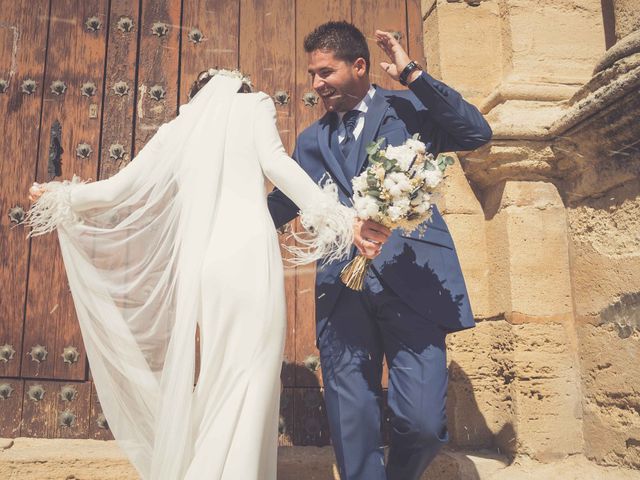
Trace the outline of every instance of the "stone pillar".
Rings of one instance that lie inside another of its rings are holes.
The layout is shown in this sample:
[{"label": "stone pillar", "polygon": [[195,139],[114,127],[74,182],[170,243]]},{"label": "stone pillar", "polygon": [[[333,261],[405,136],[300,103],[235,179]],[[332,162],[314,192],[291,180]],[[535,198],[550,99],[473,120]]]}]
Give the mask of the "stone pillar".
[{"label": "stone pillar", "polygon": [[640,11],[637,0],[423,0],[426,59],[429,71],[477,105],[491,124],[494,134],[492,144],[472,152],[459,152],[466,183],[458,173],[454,183],[459,187],[445,193],[452,206],[446,213],[460,255],[478,327],[448,337],[451,385],[448,408],[453,444],[465,448],[491,447],[545,461],[580,452],[599,463],[640,467],[640,375],[635,365],[640,354],[640,211],[640,144],[640,96]]},{"label": "stone pillar", "polygon": [[556,188],[549,182],[503,182],[486,192],[482,206],[460,169],[456,167],[447,181],[440,206],[454,238],[478,324],[475,329],[448,336],[450,384],[448,407],[449,427],[453,445],[463,448],[495,448],[503,453],[525,454],[542,461],[549,461],[582,451],[581,401],[573,325],[573,311],[565,208]]},{"label": "stone pillar", "polygon": [[[552,101],[568,99],[589,78],[595,61],[605,51],[603,23],[600,0],[559,0],[553,1],[521,0],[423,0],[425,43],[425,54],[430,72],[454,86],[472,101],[478,100],[483,110],[489,111],[493,106],[508,100]],[[626,0],[630,4],[636,0]]]},{"label": "stone pillar", "polygon": [[581,399],[574,332],[573,311],[566,215],[564,205],[555,185],[542,181],[504,181],[487,190],[484,205],[488,219],[488,243],[493,254],[490,261],[491,275],[492,308],[497,312],[504,312],[504,317],[510,326],[513,346],[511,391],[515,421],[515,448],[517,453],[525,454],[542,461],[549,461],[582,451]]}]

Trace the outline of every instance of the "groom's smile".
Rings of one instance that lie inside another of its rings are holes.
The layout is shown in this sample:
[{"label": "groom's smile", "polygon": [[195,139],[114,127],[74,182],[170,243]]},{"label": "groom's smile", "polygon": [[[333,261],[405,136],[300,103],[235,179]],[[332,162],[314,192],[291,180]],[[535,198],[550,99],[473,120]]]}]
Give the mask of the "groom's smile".
[{"label": "groom's smile", "polygon": [[337,58],[332,51],[318,49],[309,53],[308,71],[312,81],[312,86],[323,102],[326,111],[346,112],[359,103],[366,93],[369,87],[369,82],[365,59],[359,58],[354,62]]}]

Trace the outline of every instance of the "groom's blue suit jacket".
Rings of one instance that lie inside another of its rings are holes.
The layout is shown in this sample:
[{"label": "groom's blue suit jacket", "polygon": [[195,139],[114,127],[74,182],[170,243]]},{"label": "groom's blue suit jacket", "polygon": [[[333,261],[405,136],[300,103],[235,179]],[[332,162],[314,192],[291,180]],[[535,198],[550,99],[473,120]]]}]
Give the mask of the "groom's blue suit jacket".
[{"label": "groom's blue suit jacket", "polygon": [[[416,232],[406,236],[395,229],[384,245],[380,254],[371,265],[384,283],[425,319],[436,323],[449,332],[473,327],[475,323],[453,240],[439,211],[434,204],[432,217],[423,236]],[[422,71],[420,76],[409,85],[410,90],[387,90],[376,86],[376,92],[365,115],[365,124],[359,140],[356,172],[360,173],[367,163],[366,146],[375,139],[384,136],[389,145],[399,145],[417,132],[431,153],[472,150],[491,140],[492,131],[478,110],[463,99],[459,93]],[[299,134],[293,157],[317,183],[328,172],[339,187],[340,201],[351,206],[352,189],[351,179],[347,178],[330,148],[331,117],[328,113]],[[318,268],[316,279],[316,308],[317,336],[321,332],[344,286],[338,276],[348,260],[325,265]],[[276,227],[280,227],[296,216],[299,208],[280,191],[276,189],[269,194],[268,205]],[[357,252],[353,247],[352,256]]]}]

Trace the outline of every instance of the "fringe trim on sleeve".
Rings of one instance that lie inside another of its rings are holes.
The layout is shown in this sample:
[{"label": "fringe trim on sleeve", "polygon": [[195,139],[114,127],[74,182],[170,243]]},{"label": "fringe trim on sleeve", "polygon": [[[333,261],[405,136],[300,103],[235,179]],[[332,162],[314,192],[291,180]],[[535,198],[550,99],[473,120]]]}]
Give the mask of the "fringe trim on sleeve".
[{"label": "fringe trim on sleeve", "polygon": [[329,178],[322,188],[322,194],[318,202],[300,211],[300,221],[306,232],[291,234],[298,244],[297,246],[283,246],[294,257],[286,260],[293,265],[301,265],[311,263],[322,259],[324,264],[347,258],[350,252],[353,242],[353,225],[355,217],[355,211],[339,202],[337,187]]},{"label": "fringe trim on sleeve", "polygon": [[74,175],[71,180],[57,181],[53,181],[43,184],[47,187],[45,191],[28,210],[22,223],[31,228],[26,238],[42,235],[53,231],[61,224],[81,222],[81,218],[71,207],[70,197],[71,189],[76,185],[87,182]]}]

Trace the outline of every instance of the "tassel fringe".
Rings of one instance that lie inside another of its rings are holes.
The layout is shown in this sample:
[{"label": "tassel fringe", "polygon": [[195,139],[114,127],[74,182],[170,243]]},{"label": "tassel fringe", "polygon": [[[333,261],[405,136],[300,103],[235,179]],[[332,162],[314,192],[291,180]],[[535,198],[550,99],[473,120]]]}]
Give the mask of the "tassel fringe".
[{"label": "tassel fringe", "polygon": [[300,215],[301,223],[305,230],[302,234],[293,232],[291,235],[300,246],[283,246],[290,254],[294,257],[286,260],[291,264],[302,265],[321,260],[325,263],[341,260],[348,257],[353,241],[353,225],[355,217],[355,211],[339,202],[337,187],[329,178],[322,188],[322,196],[321,201],[315,202],[313,206],[301,210]]},{"label": "tassel fringe", "polygon": [[30,208],[26,214],[24,220],[20,223],[27,225],[31,229],[26,238],[37,236],[52,232],[61,224],[76,223],[81,221],[80,216],[71,209],[70,197],[71,189],[76,185],[87,182],[82,180],[75,174],[71,180],[45,182],[46,189],[43,193]]}]

